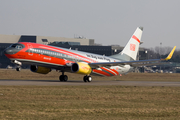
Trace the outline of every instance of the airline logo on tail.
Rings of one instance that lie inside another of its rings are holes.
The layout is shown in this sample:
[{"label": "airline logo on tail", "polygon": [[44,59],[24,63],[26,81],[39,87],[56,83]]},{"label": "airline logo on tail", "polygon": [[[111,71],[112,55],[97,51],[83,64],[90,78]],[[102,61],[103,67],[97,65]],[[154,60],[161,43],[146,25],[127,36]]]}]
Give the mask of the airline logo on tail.
[{"label": "airline logo on tail", "polygon": [[[130,49],[131,51],[135,51],[136,49],[136,45],[134,44],[130,44]],[[139,43],[140,43],[140,40],[134,35],[131,37],[134,39]]]},{"label": "airline logo on tail", "polygon": [[130,44],[130,49],[131,51],[135,51],[136,45],[134,44]]}]

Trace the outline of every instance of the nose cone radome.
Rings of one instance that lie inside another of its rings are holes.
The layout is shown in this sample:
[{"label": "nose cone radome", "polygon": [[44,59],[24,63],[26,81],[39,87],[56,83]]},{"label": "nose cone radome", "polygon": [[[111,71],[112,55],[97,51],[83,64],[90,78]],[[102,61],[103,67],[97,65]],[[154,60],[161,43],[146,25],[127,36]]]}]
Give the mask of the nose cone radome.
[{"label": "nose cone radome", "polygon": [[4,52],[4,54],[13,54],[13,50],[11,49],[5,49]]}]

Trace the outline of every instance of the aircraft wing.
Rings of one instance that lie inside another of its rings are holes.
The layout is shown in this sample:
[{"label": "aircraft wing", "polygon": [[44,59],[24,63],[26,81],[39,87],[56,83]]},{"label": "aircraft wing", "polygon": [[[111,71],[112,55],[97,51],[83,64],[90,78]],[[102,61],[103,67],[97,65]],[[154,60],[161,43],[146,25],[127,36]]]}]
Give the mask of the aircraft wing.
[{"label": "aircraft wing", "polygon": [[172,58],[172,56],[175,50],[176,46],[175,46],[170,53],[165,59],[151,59],[147,60],[131,61],[115,62],[103,62],[93,63],[89,63],[89,66],[91,66],[91,68],[107,67],[116,66],[120,66],[129,65],[133,67],[144,66],[149,66],[154,65],[165,64],[161,62],[164,61],[166,61]]}]

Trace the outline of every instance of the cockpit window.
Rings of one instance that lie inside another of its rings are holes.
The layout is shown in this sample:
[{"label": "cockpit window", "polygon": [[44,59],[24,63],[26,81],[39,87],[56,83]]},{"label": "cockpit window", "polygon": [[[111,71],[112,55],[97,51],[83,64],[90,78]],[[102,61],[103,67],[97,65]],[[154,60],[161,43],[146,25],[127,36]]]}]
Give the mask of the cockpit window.
[{"label": "cockpit window", "polygon": [[22,46],[20,45],[16,45],[17,50],[18,49],[22,49]]}]

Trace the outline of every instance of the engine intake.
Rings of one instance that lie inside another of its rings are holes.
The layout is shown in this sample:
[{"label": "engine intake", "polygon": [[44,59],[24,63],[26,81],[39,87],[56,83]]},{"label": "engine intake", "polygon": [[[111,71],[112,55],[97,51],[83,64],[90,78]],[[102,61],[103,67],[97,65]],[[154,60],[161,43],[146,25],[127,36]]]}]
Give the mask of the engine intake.
[{"label": "engine intake", "polygon": [[77,73],[82,74],[89,75],[92,71],[91,67],[87,64],[86,63],[76,62],[78,63],[73,63],[71,67],[71,71]]},{"label": "engine intake", "polygon": [[31,71],[36,73],[45,74],[49,73],[51,70],[50,68],[40,66],[32,65],[31,64],[30,69]]}]

